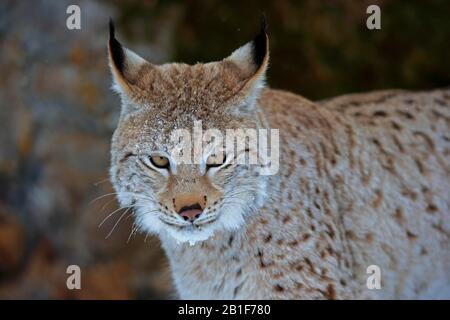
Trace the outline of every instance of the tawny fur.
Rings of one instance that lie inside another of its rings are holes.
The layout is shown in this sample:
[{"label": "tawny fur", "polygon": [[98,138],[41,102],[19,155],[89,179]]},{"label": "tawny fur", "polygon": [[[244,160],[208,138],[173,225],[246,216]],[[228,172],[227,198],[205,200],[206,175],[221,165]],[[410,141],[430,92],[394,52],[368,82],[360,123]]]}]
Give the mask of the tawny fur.
[{"label": "tawny fur", "polygon": [[[158,234],[169,259],[175,286],[181,299],[285,299],[450,298],[450,127],[450,89],[427,92],[389,91],[350,95],[314,103],[289,92],[259,88],[267,63],[246,70],[241,65],[252,61],[239,58],[209,64],[190,66],[179,64],[137,66],[136,71],[119,74],[112,63],[113,74],[123,101],[122,115],[112,142],[111,177],[123,206],[134,206],[137,224],[145,231]],[[251,169],[232,166],[211,176],[201,173],[198,165],[180,167],[176,174],[161,174],[140,165],[138,157],[153,150],[169,150],[168,136],[174,129],[191,127],[195,120],[201,120],[206,128],[276,128],[280,130],[280,169],[277,175],[264,177],[255,175]],[[207,239],[192,245],[183,241],[191,235],[163,221],[179,223],[172,203],[177,196],[186,193],[204,194],[206,206],[217,220],[206,226]],[[368,275],[366,270],[371,264],[381,267],[381,290],[369,290],[366,285]],[[227,205],[229,199],[236,201],[234,206]],[[256,96],[255,102],[248,102],[251,96]]]}]

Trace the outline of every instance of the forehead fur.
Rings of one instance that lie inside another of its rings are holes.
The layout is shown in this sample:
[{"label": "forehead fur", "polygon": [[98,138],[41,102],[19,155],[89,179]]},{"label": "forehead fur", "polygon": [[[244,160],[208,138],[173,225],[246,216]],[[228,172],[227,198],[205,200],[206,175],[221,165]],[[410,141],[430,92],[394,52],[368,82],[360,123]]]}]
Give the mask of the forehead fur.
[{"label": "forehead fur", "polygon": [[239,93],[248,78],[247,74],[233,63],[229,61],[223,61],[204,64],[191,65],[175,63],[161,65],[159,66],[148,64],[143,65],[136,74],[128,79],[131,89],[129,96],[136,102],[140,103],[157,105],[162,107],[166,107],[167,111],[183,111],[184,107],[190,109],[185,111],[196,111],[189,108],[195,107],[198,113],[205,108],[209,109],[230,104],[241,98]]},{"label": "forehead fur", "polygon": [[[195,121],[201,121],[204,129],[214,128],[219,130],[234,128],[237,121],[242,125],[242,121],[246,122],[245,118],[230,114],[229,107],[245,102],[245,95],[240,93],[248,78],[234,63],[226,61],[192,65],[172,63],[158,66],[152,65],[144,65],[134,78],[129,79],[130,86],[129,103],[135,105],[136,112],[130,113],[123,119],[130,128],[140,128],[139,136],[154,130],[156,140],[166,140],[172,131],[178,129],[186,129],[191,130]],[[252,126],[249,122],[248,126]]]}]

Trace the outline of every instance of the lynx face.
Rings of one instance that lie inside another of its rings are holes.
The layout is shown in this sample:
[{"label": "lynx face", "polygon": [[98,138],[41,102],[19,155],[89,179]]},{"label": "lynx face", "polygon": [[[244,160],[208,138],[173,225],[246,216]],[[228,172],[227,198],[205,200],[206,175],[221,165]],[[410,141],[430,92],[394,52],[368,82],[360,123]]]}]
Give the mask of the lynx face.
[{"label": "lynx face", "polygon": [[268,60],[268,40],[264,27],[256,38],[232,53],[228,58],[218,62],[192,65],[178,64],[153,65],[121,45],[115,38],[113,24],[110,28],[109,58],[115,89],[121,96],[122,108],[120,120],[112,140],[112,155],[110,175],[122,206],[133,208],[137,224],[142,230],[157,234],[167,233],[179,241],[193,242],[208,239],[215,231],[236,229],[243,225],[246,216],[261,206],[264,197],[265,177],[258,175],[256,166],[236,164],[236,157],[249,151],[245,146],[230,153],[221,149],[222,144],[205,142],[199,155],[190,163],[182,163],[175,155],[180,154],[177,148],[180,141],[172,138],[183,130],[190,132],[200,120],[202,130],[213,129],[225,135],[226,129],[253,128],[261,127],[258,114],[254,106],[263,82]]}]

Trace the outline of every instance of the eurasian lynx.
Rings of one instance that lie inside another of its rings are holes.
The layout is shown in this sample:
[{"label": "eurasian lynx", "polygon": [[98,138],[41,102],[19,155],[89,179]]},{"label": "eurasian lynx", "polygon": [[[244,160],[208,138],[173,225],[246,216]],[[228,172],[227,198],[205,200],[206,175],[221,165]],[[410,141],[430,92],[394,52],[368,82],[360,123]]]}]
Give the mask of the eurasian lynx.
[{"label": "eurasian lynx", "polygon": [[[449,175],[450,137],[450,90],[415,93],[404,91],[390,91],[350,95],[315,103],[288,92],[263,88],[268,59],[268,37],[264,27],[254,39],[220,62],[190,65],[175,63],[155,66],[124,47],[116,40],[111,22],[109,46],[109,58],[115,86],[122,100],[121,118],[112,140],[111,178],[122,206],[133,207],[136,223],[142,231],[159,235],[170,262],[175,286],[181,298],[230,299],[268,299],[425,298],[450,297],[450,180]],[[180,164],[170,155],[174,145],[170,134],[181,128],[191,129],[199,119],[205,129],[274,128],[280,132],[280,169],[276,175],[261,175],[254,165],[236,164],[232,154],[205,153],[199,164]],[[369,290],[366,269],[371,265],[378,265],[381,271],[381,290]]]}]

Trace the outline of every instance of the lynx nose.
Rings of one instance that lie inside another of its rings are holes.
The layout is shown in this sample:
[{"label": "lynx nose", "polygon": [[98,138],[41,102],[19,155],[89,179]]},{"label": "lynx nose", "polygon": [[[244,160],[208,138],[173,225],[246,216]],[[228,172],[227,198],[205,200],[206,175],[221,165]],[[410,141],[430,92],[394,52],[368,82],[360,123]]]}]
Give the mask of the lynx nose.
[{"label": "lynx nose", "polygon": [[185,195],[180,195],[173,199],[174,206],[176,211],[184,220],[191,222],[195,221],[202,213],[204,208],[206,204],[206,196],[202,196],[196,195],[189,194]]},{"label": "lynx nose", "polygon": [[196,204],[188,206],[183,207],[179,212],[180,216],[185,220],[191,222],[195,221],[201,214],[203,210],[202,210],[201,206],[197,203]]}]

